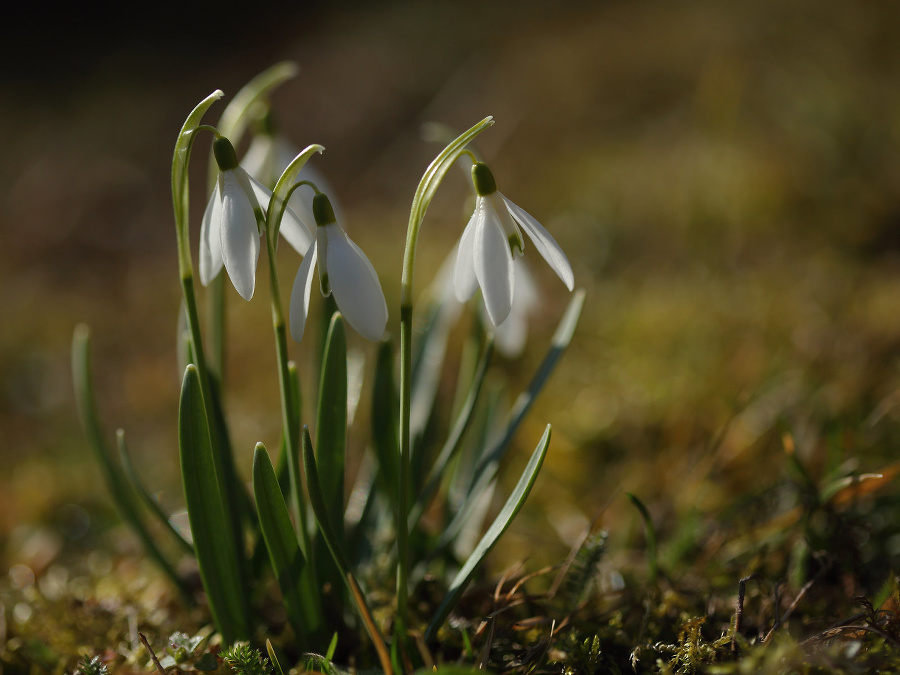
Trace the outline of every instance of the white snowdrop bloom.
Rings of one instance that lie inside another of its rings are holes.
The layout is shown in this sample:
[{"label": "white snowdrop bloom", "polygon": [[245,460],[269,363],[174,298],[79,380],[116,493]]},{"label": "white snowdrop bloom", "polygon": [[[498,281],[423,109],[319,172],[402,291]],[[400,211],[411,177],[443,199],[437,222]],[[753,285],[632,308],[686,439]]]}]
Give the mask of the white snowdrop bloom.
[{"label": "white snowdrop bloom", "polygon": [[524,240],[520,231],[525,231],[538,251],[571,292],[574,286],[574,277],[570,263],[556,241],[537,220],[497,191],[493,175],[485,164],[479,162],[472,166],[472,176],[477,196],[474,212],[461,236],[454,276],[454,281],[457,297],[464,302],[480,287],[489,321],[497,327],[508,317],[513,303],[516,270],[513,260],[524,253]]},{"label": "white snowdrop bloom", "polygon": [[300,342],[303,336],[308,313],[314,270],[318,261],[320,289],[324,297],[333,294],[338,308],[351,326],[365,338],[376,342],[384,335],[388,315],[386,303],[378,277],[371,263],[359,247],[351,241],[336,219],[328,198],[322,193],[317,193],[313,201],[316,229],[315,236],[304,256],[293,285],[290,303],[290,330],[295,341]]},{"label": "white snowdrop bloom", "polygon": [[[271,198],[271,191],[249,175],[238,164],[235,150],[228,139],[219,136],[214,143],[214,153],[220,171],[201,223],[199,266],[201,284],[206,285],[217,276],[224,266],[238,294],[246,300],[251,300],[255,287],[255,277],[260,248],[260,223],[264,222],[264,214]],[[313,239],[309,228],[288,206],[283,216],[280,232],[292,247],[299,251],[306,251]]]}]

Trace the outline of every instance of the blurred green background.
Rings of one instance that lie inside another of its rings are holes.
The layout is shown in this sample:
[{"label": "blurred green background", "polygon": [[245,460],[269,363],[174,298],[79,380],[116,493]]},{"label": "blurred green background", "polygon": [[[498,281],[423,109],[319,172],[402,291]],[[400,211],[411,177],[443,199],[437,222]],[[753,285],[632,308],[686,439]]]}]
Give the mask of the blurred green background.
[{"label": "blurred green background", "polygon": [[[892,2],[651,0],[600,2],[418,2],[147,6],[136,19],[119,7],[28,9],[6,22],[0,85],[0,205],[0,536],[5,564],[24,561],[41,568],[21,542],[23,524],[49,523],[59,542],[84,535],[83,518],[109,505],[73,410],[68,349],[76,322],[91,324],[101,412],[111,431],[123,426],[147,482],[170,508],[180,503],[174,421],[180,377],[173,348],[179,299],[169,178],[173,140],[190,108],[217,87],[230,97],[253,76],[278,60],[295,59],[302,71],[272,98],[283,131],[301,146],[317,141],[328,149],[315,163],[331,181],[346,212],[348,232],[370,255],[381,276],[396,334],[400,261],[410,200],[420,175],[439,148],[420,139],[421,124],[436,121],[460,130],[491,114],[497,124],[477,142],[505,194],[540,219],[568,253],[588,302],[575,340],[516,443],[530,451],[547,421],[555,425],[550,457],[523,518],[510,534],[509,554],[559,560],[586,524],[601,515],[614,536],[630,536],[641,528],[621,491],[635,492],[647,502],[661,528],[700,514],[711,519],[737,496],[773,482],[784,470],[782,434],[793,436],[799,456],[815,471],[841,430],[840,450],[868,471],[886,467],[900,434],[900,129],[900,5]],[[233,435],[248,474],[253,443],[277,444],[280,421],[264,276],[251,305],[230,296],[229,407],[237,422]],[[422,290],[462,230],[465,182],[453,175],[433,205],[421,240],[417,287]],[[526,355],[501,367],[520,386],[527,382],[567,301],[565,289],[529,248],[544,296]],[[205,198],[205,149],[195,152],[192,213],[195,242]],[[300,261],[283,251],[286,284]],[[520,453],[505,474],[511,479],[525,461]],[[351,432],[351,443],[366,438],[365,426]],[[291,346],[303,364],[303,346]]]}]

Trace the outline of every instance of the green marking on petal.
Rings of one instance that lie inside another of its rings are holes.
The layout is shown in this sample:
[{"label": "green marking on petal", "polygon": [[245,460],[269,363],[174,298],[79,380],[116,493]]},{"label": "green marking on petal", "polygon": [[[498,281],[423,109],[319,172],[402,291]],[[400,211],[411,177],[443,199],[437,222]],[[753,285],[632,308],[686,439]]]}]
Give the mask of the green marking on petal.
[{"label": "green marking on petal", "polygon": [[508,241],[513,258],[520,256],[524,253],[524,242],[520,234],[518,232],[508,237]]},{"label": "green marking on petal", "polygon": [[[323,296],[327,297],[331,295],[331,288],[327,271],[321,274],[321,267],[320,270],[320,289]],[[319,262],[320,266],[324,263],[321,259]]]}]

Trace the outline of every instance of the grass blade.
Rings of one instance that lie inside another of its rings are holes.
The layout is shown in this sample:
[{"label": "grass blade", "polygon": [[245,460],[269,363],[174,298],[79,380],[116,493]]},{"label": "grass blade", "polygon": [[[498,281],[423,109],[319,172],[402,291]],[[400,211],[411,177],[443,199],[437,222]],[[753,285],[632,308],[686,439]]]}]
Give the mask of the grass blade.
[{"label": "grass blade", "polygon": [[217,477],[208,421],[198,372],[195,366],[189,365],[185,371],[179,407],[179,442],[181,469],[185,497],[198,566],[215,624],[226,643],[248,639],[251,635],[244,584],[241,572],[240,543],[234,539],[225,504],[221,478]]},{"label": "grass blade", "polygon": [[476,569],[506,530],[523,505],[533,486],[549,447],[551,427],[548,425],[519,480],[503,508],[451,583],[446,596],[431,621],[425,634],[425,639],[429,641],[435,637],[436,633],[462,595]]},{"label": "grass blade", "polygon": [[322,611],[317,601],[319,596],[314,586],[302,588],[304,581],[311,578],[303,572],[307,563],[297,539],[286,503],[266,448],[260,442],[255,449],[253,463],[252,481],[261,531],[273,570],[281,590],[286,611],[300,643],[307,650],[311,645],[310,639],[319,639],[322,626]]}]

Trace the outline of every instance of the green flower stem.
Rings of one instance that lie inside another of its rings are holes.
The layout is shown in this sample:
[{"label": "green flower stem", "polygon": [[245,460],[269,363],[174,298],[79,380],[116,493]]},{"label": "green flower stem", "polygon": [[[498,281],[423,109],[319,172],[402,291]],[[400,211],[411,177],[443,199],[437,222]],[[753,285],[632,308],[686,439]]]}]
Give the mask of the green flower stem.
[{"label": "green flower stem", "polygon": [[[173,155],[172,178],[173,205],[180,281],[188,326],[191,338],[194,363],[196,367],[204,406],[209,424],[216,477],[225,492],[231,495],[243,494],[243,488],[237,479],[233,455],[230,448],[221,436],[218,425],[209,372],[205,356],[193,280],[193,267],[190,249],[189,226],[189,183],[188,170],[193,142],[199,130],[206,130],[218,134],[217,130],[200,122],[207,109],[224,94],[218,89],[198,104],[187,118],[177,138]],[[226,500],[225,505],[227,518],[232,530],[231,535],[239,551],[243,541],[243,536],[238,509],[232,500]]]},{"label": "green flower stem", "polygon": [[493,124],[492,117],[487,117],[451,142],[430,164],[418,186],[412,203],[402,267],[400,320],[401,324],[400,346],[401,356],[400,389],[399,492],[396,520],[398,553],[397,584],[397,635],[404,641],[407,621],[409,558],[409,530],[407,521],[409,513],[411,443],[410,426],[412,371],[413,280],[418,234],[428,207],[439,185],[454,162],[466,151],[465,146],[484,130]]},{"label": "green flower stem", "polygon": [[301,486],[301,478],[297,459],[299,451],[299,426],[293,423],[292,407],[298,403],[292,400],[291,392],[292,388],[291,382],[286,328],[282,305],[280,287],[277,272],[275,244],[275,238],[269,235],[270,229],[264,227],[269,265],[272,319],[276,345],[276,355],[278,367],[283,431],[284,435],[291,494],[290,504],[297,526],[301,550],[308,558],[310,549],[308,533],[305,525],[307,521],[306,509]]},{"label": "green flower stem", "polygon": [[291,162],[277,181],[265,215],[264,231],[268,256],[270,279],[272,317],[276,343],[276,355],[278,363],[283,427],[291,492],[291,508],[296,519],[302,552],[307,556],[310,549],[306,525],[307,519],[298,462],[299,450],[299,425],[292,424],[292,405],[299,405],[299,401],[291,401],[291,382],[286,330],[276,263],[278,232],[293,180],[302,167],[314,153],[325,151],[321,145],[310,145]]}]

